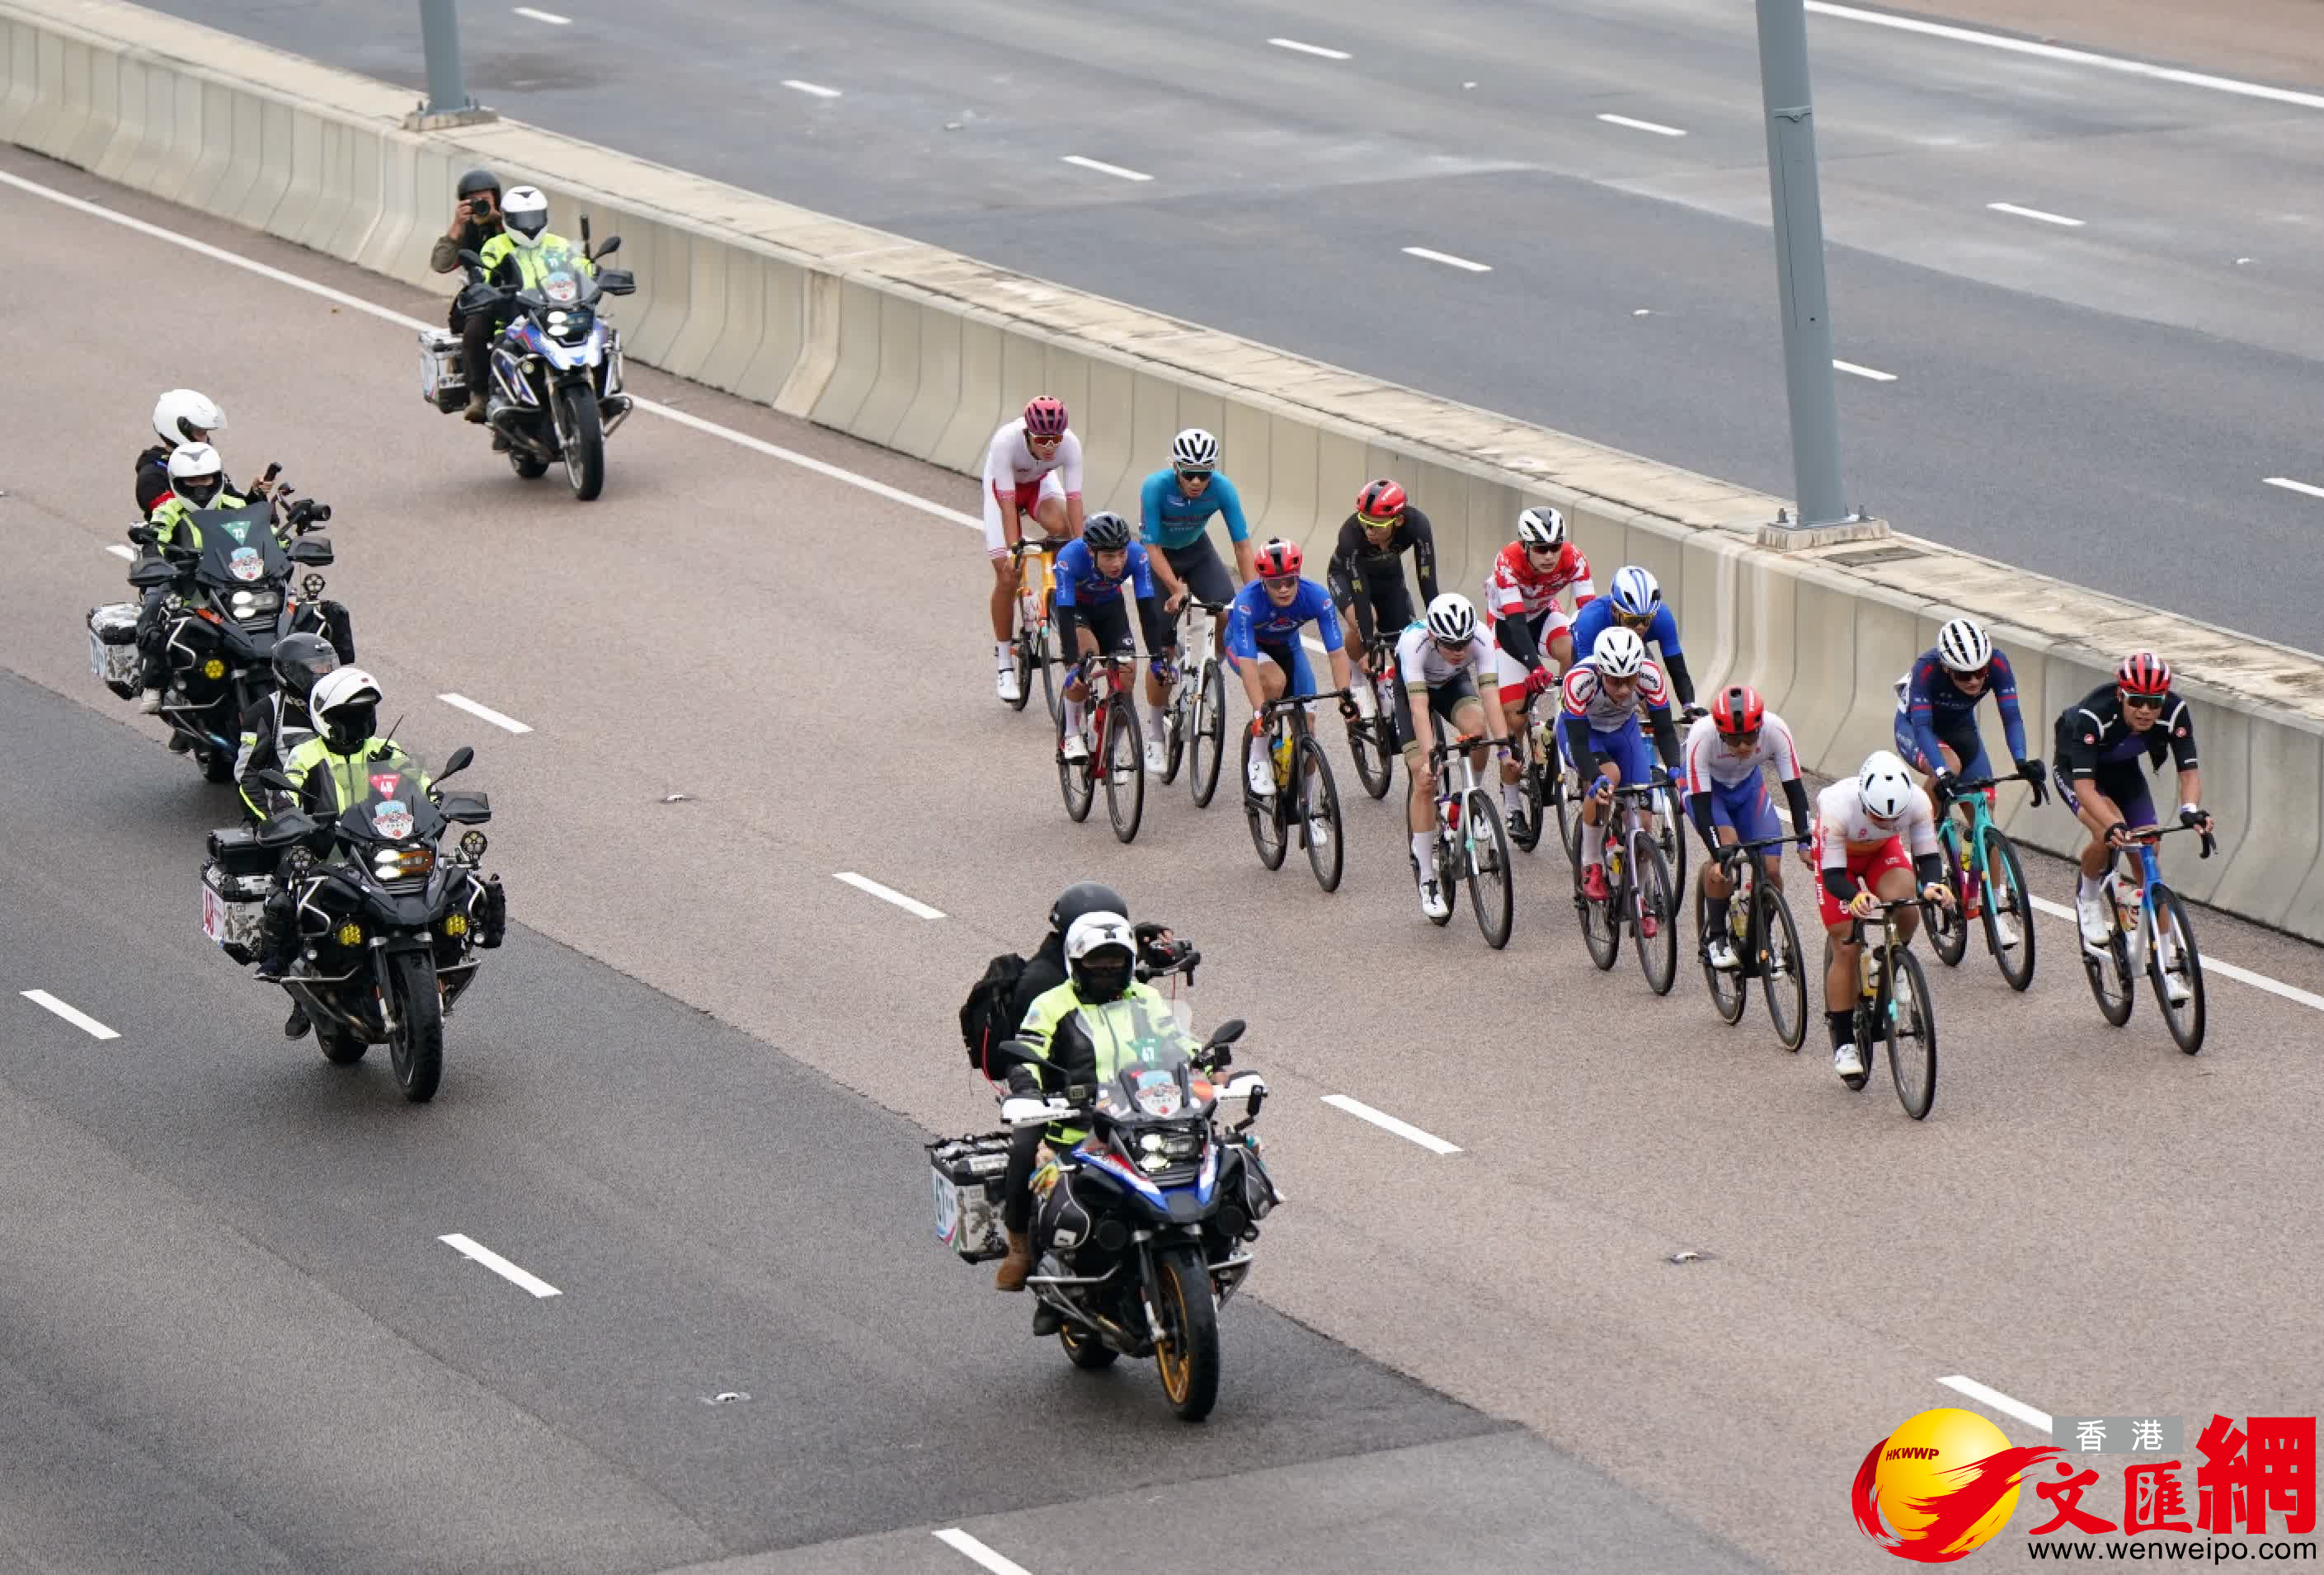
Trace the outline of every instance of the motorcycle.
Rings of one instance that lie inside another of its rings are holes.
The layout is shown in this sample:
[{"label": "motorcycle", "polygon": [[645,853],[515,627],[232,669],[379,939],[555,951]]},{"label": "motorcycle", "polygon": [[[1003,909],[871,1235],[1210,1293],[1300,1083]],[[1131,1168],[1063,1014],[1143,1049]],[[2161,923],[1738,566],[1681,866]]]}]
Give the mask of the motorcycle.
[{"label": "motorcycle", "polygon": [[[281,987],[305,1009],[327,1060],[352,1065],[374,1044],[388,1045],[394,1078],[409,1101],[421,1103],[435,1096],[443,1072],[444,1021],[475,980],[481,950],[497,948],[505,933],[505,895],[498,877],[478,873],[489,843],[484,832],[469,828],[448,853],[441,845],[455,824],[475,828],[492,818],[486,794],[442,795],[441,783],[474,762],[474,750],[463,745],[425,791],[417,772],[373,761],[365,797],[327,821],[285,807],[259,827],[220,829],[210,836],[211,863],[205,870],[205,930],[238,962],[257,955],[264,903],[281,883],[294,902],[299,947]],[[283,774],[267,769],[258,779],[280,794],[296,791]]]},{"label": "motorcycle", "polygon": [[[1259,1222],[1280,1202],[1250,1129],[1267,1094],[1263,1077],[1246,1072],[1218,1084],[1245,1024],[1231,1019],[1200,1044],[1171,1015],[1130,999],[1081,1010],[1093,1040],[1122,1048],[1114,1076],[1065,1090],[1061,1098],[1010,1097],[1001,1106],[1002,1121],[1012,1129],[1065,1120],[1087,1127],[1089,1135],[1036,1174],[1035,1271],[1026,1281],[1038,1298],[1036,1333],[1053,1322],[1067,1359],[1082,1370],[1103,1370],[1122,1356],[1156,1359],[1166,1394],[1180,1419],[1199,1422],[1214,1407],[1222,1375],[1217,1314],[1248,1276]],[[998,1203],[1010,1139],[1005,1132],[928,1145],[936,1176],[939,1237],[972,1262],[1005,1252]],[[1000,1045],[999,1059],[1038,1066],[1038,1056],[1020,1040]]]},{"label": "motorcycle", "polygon": [[[142,593],[166,587],[160,628],[166,677],[161,716],[171,730],[171,749],[193,755],[213,784],[233,779],[244,711],[274,686],[271,659],[276,640],[301,628],[323,631],[320,602],[325,581],[311,571],[292,589],[294,570],[326,568],[335,560],[331,542],[309,534],[329,520],[329,508],[303,499],[284,512],[283,525],[294,537],[286,548],[276,527],[274,504],[262,501],[238,509],[196,511],[176,543],[157,545],[152,526],[134,527],[129,538],[150,554],[131,570],[128,583]],[[140,603],[120,602],[93,609],[88,616],[93,673],[123,699],[137,699],[143,662],[136,642]]]},{"label": "motorcycle", "polygon": [[[604,443],[633,408],[623,388],[623,364],[618,332],[604,316],[604,298],[634,293],[634,276],[627,271],[584,269],[619,249],[620,236],[610,236],[594,253],[589,251],[589,226],[584,216],[580,256],[560,246],[540,253],[542,277],[534,290],[504,289],[489,282],[475,251],[460,253],[470,280],[456,303],[461,316],[513,314],[490,352],[487,422],[518,477],[536,480],[560,459],[576,500],[586,502],[599,497],[604,481]],[[458,336],[429,329],[420,331],[422,396],[444,413],[465,409],[469,394]]]}]

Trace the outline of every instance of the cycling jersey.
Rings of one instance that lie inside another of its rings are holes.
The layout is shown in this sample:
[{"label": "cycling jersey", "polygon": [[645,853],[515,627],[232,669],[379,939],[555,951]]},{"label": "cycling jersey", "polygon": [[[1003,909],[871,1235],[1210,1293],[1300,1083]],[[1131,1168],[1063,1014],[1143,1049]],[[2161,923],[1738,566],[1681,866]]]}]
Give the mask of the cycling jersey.
[{"label": "cycling jersey", "polygon": [[2191,716],[2186,703],[2173,692],[2167,694],[2155,724],[2143,733],[2131,732],[2125,719],[2118,688],[2110,683],[2094,689],[2059,715],[2053,733],[2058,770],[2066,778],[2093,778],[2105,768],[2134,764],[2143,752],[2151,767],[2159,767],[2168,751],[2179,770],[2195,769],[2199,762]]},{"label": "cycling jersey", "polygon": [[1162,619],[1153,586],[1150,558],[1144,546],[1133,542],[1127,548],[1121,574],[1109,577],[1097,567],[1095,555],[1084,539],[1076,539],[1059,550],[1056,557],[1055,607],[1061,642],[1068,654],[1078,651],[1077,630],[1086,627],[1102,653],[1125,659],[1135,652],[1123,592],[1126,584],[1131,590],[1148,652],[1157,656],[1175,645],[1175,632]]},{"label": "cycling jersey", "polygon": [[1068,431],[1047,459],[1035,457],[1025,440],[1022,418],[1001,426],[990,443],[983,474],[982,514],[989,557],[998,560],[1010,557],[1003,512],[1012,501],[1019,517],[1020,530],[1032,534],[1032,520],[1044,502],[1081,498],[1083,483],[1081,446],[1077,435]]},{"label": "cycling jersey", "polygon": [[1645,664],[1633,694],[1628,701],[1617,702],[1604,686],[1591,658],[1577,661],[1563,679],[1563,715],[1599,732],[1613,732],[1635,719],[1640,704],[1667,721],[1670,696],[1661,670],[1651,661]]},{"label": "cycling jersey", "polygon": [[1144,600],[1155,595],[1149,557],[1146,547],[1133,541],[1128,548],[1121,574],[1111,577],[1102,573],[1085,540],[1076,539],[1058,552],[1056,562],[1056,605],[1082,607],[1120,601],[1125,582],[1132,585],[1135,595]]},{"label": "cycling jersey", "polygon": [[1897,736],[1913,747],[1898,751],[1932,774],[1943,764],[1939,744],[1950,744],[1961,761],[1963,777],[1991,775],[1982,763],[1983,749],[1977,731],[1976,708],[1985,694],[1990,692],[1999,707],[2012,760],[2026,760],[2025,738],[2013,669],[1998,649],[1992,651],[1986,684],[1978,695],[1965,693],[1953,683],[1934,649],[1922,654],[1895,685],[1898,700]]},{"label": "cycling jersey", "polygon": [[[1680,643],[1674,616],[1667,602],[1658,603],[1642,639],[1656,649],[1668,673],[1670,685],[1683,705],[1693,704],[1693,688]],[[1572,636],[1577,657],[1587,659],[1594,652],[1597,639],[1604,631],[1615,625],[1615,609],[1610,596],[1597,596],[1579,606],[1572,622]]]},{"label": "cycling jersey", "polygon": [[1384,547],[1373,547],[1358,515],[1348,515],[1340,530],[1326,575],[1334,599],[1342,604],[1352,603],[1360,636],[1368,645],[1376,631],[1402,627],[1411,621],[1411,608],[1399,556],[1410,550],[1425,603],[1436,598],[1438,588],[1433,526],[1425,513],[1409,505]]},{"label": "cycling jersey", "polygon": [[1711,716],[1700,717],[1687,733],[1683,752],[1684,785],[1690,813],[1706,846],[1716,852],[1719,826],[1732,827],[1739,842],[1760,842],[1781,834],[1760,769],[1765,763],[1775,764],[1802,840],[1812,819],[1793,733],[1778,714],[1766,712],[1755,746],[1748,753],[1738,756],[1720,735]]},{"label": "cycling jersey", "polygon": [[1465,653],[1449,656],[1437,644],[1424,622],[1414,622],[1397,639],[1396,652],[1397,670],[1403,687],[1409,691],[1432,690],[1473,672],[1480,677],[1492,653],[1480,634],[1472,634]]},{"label": "cycling jersey", "polygon": [[1302,578],[1297,594],[1289,605],[1277,607],[1268,595],[1265,582],[1256,580],[1242,587],[1232,601],[1227,622],[1226,648],[1231,656],[1245,659],[1256,659],[1261,646],[1299,648],[1301,625],[1314,622],[1327,652],[1342,649],[1342,630],[1330,595],[1322,585]]},{"label": "cycling jersey", "polygon": [[1553,565],[1545,573],[1535,570],[1524,542],[1513,541],[1503,548],[1486,576],[1481,603],[1486,622],[1491,626],[1517,612],[1531,621],[1557,610],[1557,595],[1569,586],[1574,588],[1576,608],[1589,604],[1596,594],[1587,557],[1571,541],[1562,546]]},{"label": "cycling jersey", "polygon": [[1180,488],[1175,469],[1166,468],[1151,474],[1142,484],[1140,498],[1141,539],[1150,547],[1181,550],[1205,536],[1212,514],[1224,513],[1231,540],[1238,544],[1248,539],[1249,530],[1237,489],[1223,473],[1214,471],[1200,497],[1187,497]]},{"label": "cycling jersey", "polygon": [[1907,792],[1905,811],[1895,822],[1881,824],[1864,813],[1858,780],[1848,778],[1825,788],[1816,801],[1814,857],[1822,878],[1819,887],[1819,914],[1827,930],[1849,920],[1845,905],[1853,898],[1859,882],[1873,886],[1887,870],[1909,867],[1921,885],[1939,883],[1942,872],[1933,816],[1926,794]]}]

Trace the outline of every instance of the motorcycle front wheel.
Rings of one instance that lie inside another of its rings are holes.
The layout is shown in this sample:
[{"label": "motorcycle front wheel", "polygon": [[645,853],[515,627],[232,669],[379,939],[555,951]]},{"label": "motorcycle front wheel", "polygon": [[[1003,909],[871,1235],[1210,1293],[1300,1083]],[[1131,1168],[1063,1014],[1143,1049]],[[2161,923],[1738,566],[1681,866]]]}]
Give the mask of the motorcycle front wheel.
[{"label": "motorcycle front wheel", "polygon": [[410,952],[394,956],[389,964],[394,990],[397,1027],[390,1037],[391,1064],[397,1081],[410,1102],[426,1102],[437,1093],[442,1072],[443,1039],[442,1005],[432,959],[426,952]]},{"label": "motorcycle front wheel", "polygon": [[1204,1419],[1215,1405],[1221,1373],[1217,1311],[1207,1267],[1198,1246],[1183,1243],[1155,1253],[1152,1294],[1163,1337],[1155,1356],[1166,1392],[1179,1419],[1192,1423]]},{"label": "motorcycle front wheel", "polygon": [[553,394],[557,402],[558,435],[568,482],[577,502],[594,501],[601,494],[604,478],[604,452],[601,414],[593,391],[585,380],[560,385]]}]

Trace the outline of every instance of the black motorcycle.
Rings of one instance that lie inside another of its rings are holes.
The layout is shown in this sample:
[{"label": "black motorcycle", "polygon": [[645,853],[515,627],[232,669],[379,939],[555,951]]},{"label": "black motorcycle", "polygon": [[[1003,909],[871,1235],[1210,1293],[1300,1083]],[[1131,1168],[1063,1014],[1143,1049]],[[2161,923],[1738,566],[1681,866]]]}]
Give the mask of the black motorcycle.
[{"label": "black motorcycle", "polygon": [[[436,782],[423,789],[420,774],[386,761],[373,762],[364,797],[327,821],[288,807],[254,832],[241,828],[212,834],[212,851],[222,873],[247,880],[252,869],[275,868],[294,905],[300,944],[281,987],[306,1009],[327,1060],[344,1065],[360,1061],[370,1045],[386,1043],[396,1079],[409,1101],[424,1102],[436,1093],[442,1073],[445,1018],[475,979],[479,950],[497,947],[505,931],[505,898],[498,878],[477,873],[488,842],[482,831],[468,829],[448,852],[442,845],[453,824],[481,826],[492,816],[486,794],[443,796],[440,783],[472,764],[475,751],[465,745],[454,752]],[[278,793],[293,791],[290,779],[272,769],[259,778]]]}]

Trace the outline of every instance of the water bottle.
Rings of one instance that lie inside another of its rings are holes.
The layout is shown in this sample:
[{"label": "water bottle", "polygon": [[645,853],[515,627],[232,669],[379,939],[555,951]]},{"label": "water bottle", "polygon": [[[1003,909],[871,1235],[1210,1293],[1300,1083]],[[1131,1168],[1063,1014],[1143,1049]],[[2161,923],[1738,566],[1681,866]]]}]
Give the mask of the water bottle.
[{"label": "water bottle", "polygon": [[1449,830],[1456,833],[1460,830],[1461,805],[1458,797],[1448,797],[1443,802],[1443,811],[1445,823]]},{"label": "water bottle", "polygon": [[1878,952],[1868,942],[1864,946],[1860,955],[1860,988],[1862,996],[1868,999],[1877,999],[1878,991],[1880,961]]}]

